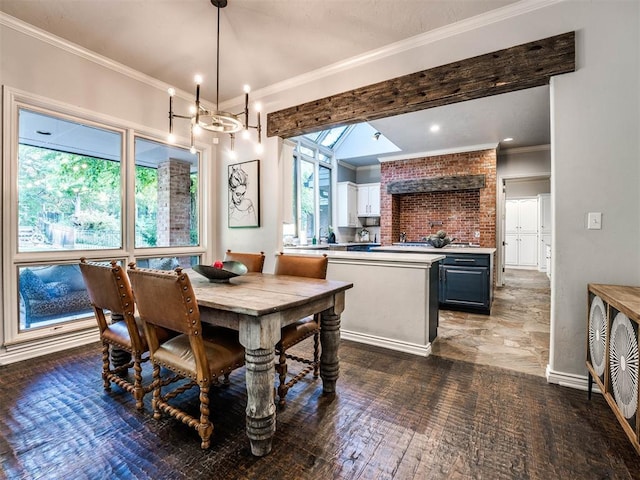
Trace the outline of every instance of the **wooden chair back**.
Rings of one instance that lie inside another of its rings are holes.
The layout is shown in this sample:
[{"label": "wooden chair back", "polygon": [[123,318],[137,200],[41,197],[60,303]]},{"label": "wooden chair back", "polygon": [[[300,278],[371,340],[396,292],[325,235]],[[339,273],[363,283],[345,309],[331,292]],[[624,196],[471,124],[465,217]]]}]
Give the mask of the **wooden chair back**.
[{"label": "wooden chair back", "polygon": [[144,323],[165,328],[169,330],[191,336],[197,333],[199,335],[201,331],[200,315],[194,291],[189,278],[179,267],[174,271],[166,271],[138,268],[131,264],[128,273],[132,285],[139,314]]},{"label": "wooden chair back", "polygon": [[328,256],[325,254],[320,257],[313,257],[284,254],[282,251],[276,258],[276,263],[274,273],[277,275],[286,275],[311,278],[325,279],[328,265]]},{"label": "wooden chair back", "polygon": [[101,335],[107,328],[107,312],[121,316],[126,323],[133,349],[139,351],[143,351],[143,345],[135,319],[135,304],[130,281],[124,269],[115,261],[111,261],[109,266],[100,263],[88,262],[83,256],[79,265],[85,284],[100,329]]},{"label": "wooden chair back", "polygon": [[247,268],[249,272],[255,272],[262,273],[264,265],[265,257],[264,252],[257,253],[253,253],[233,252],[229,249],[225,252],[225,261],[237,261],[243,263]]}]

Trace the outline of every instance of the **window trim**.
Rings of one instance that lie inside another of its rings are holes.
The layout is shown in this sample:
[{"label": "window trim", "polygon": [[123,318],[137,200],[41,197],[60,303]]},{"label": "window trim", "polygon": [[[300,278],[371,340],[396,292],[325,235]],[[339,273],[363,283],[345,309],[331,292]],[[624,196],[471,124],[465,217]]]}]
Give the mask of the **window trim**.
[{"label": "window trim", "polygon": [[[315,143],[303,136],[301,136],[290,140],[294,142],[293,155],[293,161],[298,163],[298,167],[293,170],[297,172],[296,178],[297,186],[295,198],[296,206],[295,231],[295,236],[300,238],[301,234],[301,203],[300,199],[301,195],[301,174],[300,161],[306,161],[312,163],[314,168],[314,229],[313,234],[320,242],[320,207],[319,168],[321,166],[330,170],[331,197],[330,202],[331,207],[329,211],[331,219],[331,225],[334,225],[335,215],[335,206],[337,199],[336,185],[337,165],[334,151],[330,148]],[[300,152],[300,146],[308,148],[314,151],[313,157]],[[331,164],[319,159],[320,152],[331,159]],[[343,133],[343,137],[348,133],[348,129]],[[324,138],[323,134],[318,138]],[[309,237],[306,241],[310,242]]]},{"label": "window trim", "polygon": [[[61,344],[68,346],[85,343],[87,338],[94,339],[98,330],[93,314],[86,318],[21,332],[19,328],[19,294],[17,282],[19,267],[55,264],[74,264],[83,256],[94,261],[121,260],[125,265],[136,258],[163,256],[200,256],[205,260],[212,256],[212,247],[208,244],[216,217],[211,186],[214,171],[208,160],[213,157],[212,147],[199,142],[196,147],[199,156],[198,175],[198,213],[199,245],[178,247],[135,248],[135,206],[133,202],[135,198],[135,138],[139,137],[162,143],[168,143],[164,133],[92,111],[25,92],[5,85],[3,89],[3,113],[2,118],[3,132],[2,165],[3,179],[2,228],[3,232],[2,253],[2,288],[0,292],[3,307],[0,311],[0,365],[6,352],[15,351],[19,344],[21,350],[35,351],[34,356],[60,349]],[[121,214],[122,244],[120,248],[101,250],[68,250],[37,252],[18,252],[18,220],[15,210],[18,200],[18,188],[19,110],[24,109],[117,132],[121,134]],[[189,150],[189,139],[180,138],[173,145]]]}]

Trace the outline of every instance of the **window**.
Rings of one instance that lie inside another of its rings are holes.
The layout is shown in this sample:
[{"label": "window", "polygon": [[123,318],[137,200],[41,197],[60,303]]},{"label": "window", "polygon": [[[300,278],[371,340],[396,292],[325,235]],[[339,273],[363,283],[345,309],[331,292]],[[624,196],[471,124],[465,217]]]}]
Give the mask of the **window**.
[{"label": "window", "polygon": [[139,137],[135,138],[135,248],[182,246],[195,246],[199,244],[198,215],[198,154],[191,154],[188,150]]},{"label": "window", "polygon": [[315,139],[319,141],[326,140],[334,146],[341,134],[335,133],[328,138],[328,134],[334,129],[298,137],[293,158],[293,206],[295,225],[284,225],[283,232],[285,239],[285,244],[290,244],[293,236],[298,238],[298,243],[304,245],[312,242],[314,237],[318,243],[326,238],[332,225],[333,193],[333,169],[335,161],[332,150],[312,141]]},{"label": "window", "polygon": [[[187,268],[199,263],[203,252],[201,210],[203,203],[200,153],[192,154],[188,149],[136,134],[131,130],[106,121],[84,118],[71,107],[50,108],[41,101],[9,90],[9,108],[15,123],[9,131],[16,132],[4,154],[3,174],[18,181],[5,183],[4,198],[11,203],[10,215],[3,220],[3,231],[9,233],[9,240],[4,243],[4,256],[10,260],[3,272],[4,298],[5,343],[28,341],[96,326],[87,292],[78,265],[80,257],[103,262],[114,259],[125,265],[133,260],[140,266],[169,270],[179,266]],[[130,159],[125,153],[129,138],[133,147]]]},{"label": "window", "polygon": [[122,133],[44,114],[22,108],[19,112],[18,179],[18,252],[27,252],[61,250],[79,250],[109,248],[120,248],[122,244],[121,211],[121,167]]}]

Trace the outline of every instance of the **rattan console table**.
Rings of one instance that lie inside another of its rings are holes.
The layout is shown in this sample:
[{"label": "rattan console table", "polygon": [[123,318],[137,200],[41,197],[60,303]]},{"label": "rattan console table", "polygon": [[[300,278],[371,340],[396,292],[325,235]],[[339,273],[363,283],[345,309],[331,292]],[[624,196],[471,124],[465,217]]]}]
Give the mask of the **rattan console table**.
[{"label": "rattan console table", "polygon": [[638,453],[640,453],[640,417],[638,413],[639,397],[638,381],[640,366],[638,335],[640,320],[640,287],[597,284],[588,284],[588,324],[587,347],[588,390],[590,399],[594,380]]}]

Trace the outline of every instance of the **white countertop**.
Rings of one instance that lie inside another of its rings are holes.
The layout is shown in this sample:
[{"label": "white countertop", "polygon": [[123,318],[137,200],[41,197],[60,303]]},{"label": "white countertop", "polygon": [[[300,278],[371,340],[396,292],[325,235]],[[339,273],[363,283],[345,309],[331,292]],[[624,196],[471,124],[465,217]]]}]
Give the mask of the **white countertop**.
[{"label": "white countertop", "polygon": [[305,245],[289,246],[283,247],[286,249],[292,249],[297,250],[304,249],[308,250],[315,249],[329,249],[332,247],[342,247],[370,245],[373,246],[380,246],[380,243],[372,242],[342,242],[340,243],[334,243],[330,244],[326,243]]},{"label": "white countertop", "polygon": [[[402,252],[398,253],[396,249],[391,252],[379,251],[375,252],[345,251],[332,250],[324,251],[316,249],[291,249],[285,248],[283,252],[297,255],[314,256],[327,255],[330,262],[332,259],[339,260],[355,260],[406,263],[417,263],[429,265],[445,258],[445,255],[434,252],[433,247],[429,253],[423,247],[422,251],[403,254]],[[373,247],[377,249],[382,247]]]},{"label": "white countertop", "polygon": [[494,254],[497,248],[473,247],[448,247],[438,248],[426,246],[382,246],[380,247],[371,247],[371,253],[376,252],[406,252],[410,254],[417,254],[415,253],[428,254],[452,253],[459,254]]}]

